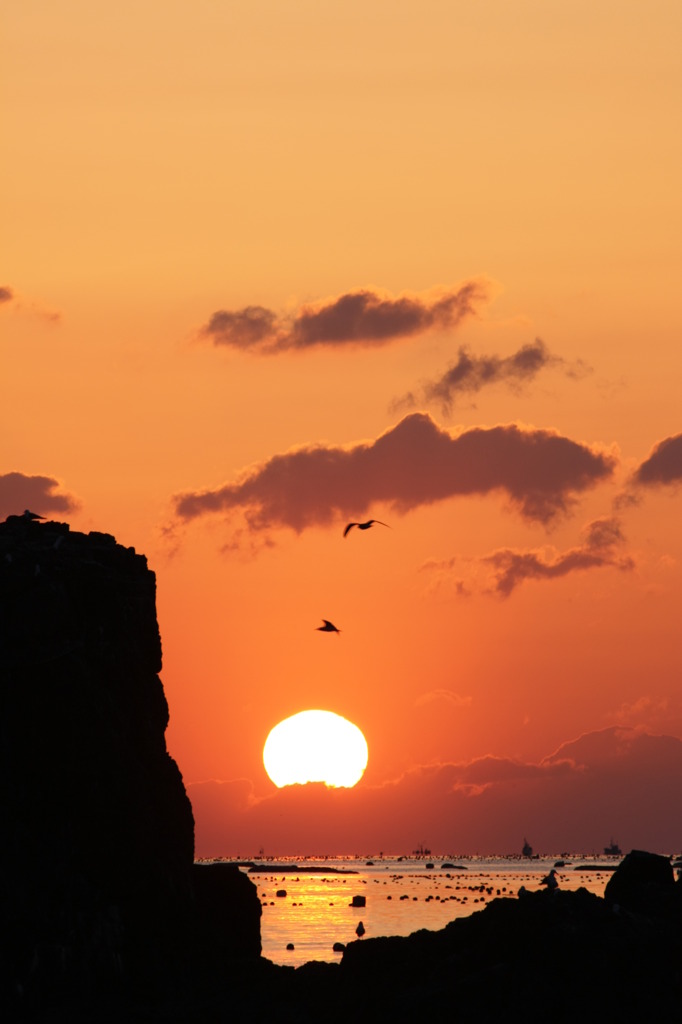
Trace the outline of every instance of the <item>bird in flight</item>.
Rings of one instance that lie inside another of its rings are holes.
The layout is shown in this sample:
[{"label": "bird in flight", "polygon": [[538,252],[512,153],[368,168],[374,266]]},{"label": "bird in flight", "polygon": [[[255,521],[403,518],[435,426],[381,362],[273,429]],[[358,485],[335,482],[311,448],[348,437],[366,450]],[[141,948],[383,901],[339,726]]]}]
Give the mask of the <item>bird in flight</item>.
[{"label": "bird in flight", "polygon": [[23,513],[22,518],[28,521],[37,520],[41,520],[46,518],[29,510],[25,509]]},{"label": "bird in flight", "polygon": [[323,619],[323,625],[319,627],[316,627],[317,630],[325,632],[330,632],[340,633],[340,630],[332,623],[329,620]]},{"label": "bird in flight", "polygon": [[375,519],[371,519],[365,522],[351,522],[347,524],[344,530],[343,536],[346,537],[350,530],[354,527],[364,531],[370,528],[375,524],[387,526],[389,525]]}]

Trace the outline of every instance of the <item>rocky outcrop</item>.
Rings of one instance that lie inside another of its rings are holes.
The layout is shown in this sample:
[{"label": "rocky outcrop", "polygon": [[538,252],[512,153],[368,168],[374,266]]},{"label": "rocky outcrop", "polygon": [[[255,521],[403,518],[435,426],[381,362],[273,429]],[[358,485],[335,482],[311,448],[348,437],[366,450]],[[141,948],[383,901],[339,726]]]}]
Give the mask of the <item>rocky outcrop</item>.
[{"label": "rocky outcrop", "polygon": [[0,527],[0,1003],[1,1019],[36,1024],[211,1024],[228,1021],[315,1024],[370,1021],[545,1022],[556,1024],[677,1019],[682,998],[682,882],[674,883],[669,860],[633,850],[615,872],[603,900],[587,891],[527,892],[518,899],[500,899],[436,932],[422,931],[406,937],[363,939],[346,945],[341,963],[309,963],[295,971],[260,958],[260,905],[255,885],[233,864],[193,864],[193,818],[179,770],[167,753],[164,736],[169,713],[160,680],[161,648],[155,610],[155,579],[144,558],[105,535],[72,533],[66,525],[12,517]]},{"label": "rocky outcrop", "polygon": [[668,916],[682,911],[682,906],[679,901],[680,887],[675,885],[672,865],[669,858],[645,851],[633,850],[622,861],[606,886],[604,896],[606,901],[612,906],[647,915]]},{"label": "rocky outcrop", "polygon": [[[24,1008],[91,991],[166,993],[183,984],[192,969],[193,949],[212,947],[226,956],[241,952],[260,955],[260,907],[254,886],[240,872],[199,872],[194,863],[194,818],[178,767],[165,749],[168,709],[159,675],[162,651],[155,606],[155,578],[144,557],[105,534],[71,532],[68,525],[11,517],[0,526],[0,882],[0,996]],[[216,919],[222,913],[227,927],[220,941]]]}]

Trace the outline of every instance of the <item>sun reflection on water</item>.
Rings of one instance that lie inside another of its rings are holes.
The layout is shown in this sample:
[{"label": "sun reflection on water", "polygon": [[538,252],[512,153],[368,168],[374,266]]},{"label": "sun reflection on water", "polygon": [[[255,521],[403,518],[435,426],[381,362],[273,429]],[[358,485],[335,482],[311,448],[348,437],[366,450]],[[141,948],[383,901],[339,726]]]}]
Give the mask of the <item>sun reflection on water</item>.
[{"label": "sun reflection on water", "polygon": [[[377,861],[373,864],[343,861],[329,861],[329,867],[356,870],[358,874],[250,873],[262,905],[261,932],[263,956],[279,964],[298,966],[311,960],[339,961],[343,953],[333,951],[334,943],[346,944],[356,940],[356,928],[362,920],[366,938],[393,935],[406,935],[423,928],[438,930],[450,921],[482,909],[495,898],[516,898],[521,885],[531,890],[541,889],[541,881],[553,864],[552,860],[527,863],[470,861],[465,870],[426,869],[422,862]],[[601,897],[613,867],[591,872],[574,871],[575,864],[568,864],[566,869],[559,869],[560,887],[566,891],[584,887]],[[366,906],[352,906],[354,896],[365,897]],[[293,944],[294,950],[287,950],[287,944]]]}]

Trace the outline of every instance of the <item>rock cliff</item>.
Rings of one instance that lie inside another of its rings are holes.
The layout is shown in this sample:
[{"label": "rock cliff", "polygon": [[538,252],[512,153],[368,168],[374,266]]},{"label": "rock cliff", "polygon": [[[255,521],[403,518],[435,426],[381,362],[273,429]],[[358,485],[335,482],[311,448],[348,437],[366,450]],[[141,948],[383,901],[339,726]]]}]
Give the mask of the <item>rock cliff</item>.
[{"label": "rock cliff", "polygon": [[[20,1006],[42,1005],[74,994],[173,991],[192,969],[194,951],[216,946],[216,920],[224,910],[225,935],[221,951],[260,954],[259,905],[254,887],[246,878],[205,873],[195,885],[193,814],[180,773],[164,744],[169,712],[160,679],[161,645],[155,606],[156,580],[144,557],[105,534],[72,532],[66,524],[11,517],[0,525],[0,903],[0,985],[3,998]],[[234,928],[234,900],[244,905]]]}]

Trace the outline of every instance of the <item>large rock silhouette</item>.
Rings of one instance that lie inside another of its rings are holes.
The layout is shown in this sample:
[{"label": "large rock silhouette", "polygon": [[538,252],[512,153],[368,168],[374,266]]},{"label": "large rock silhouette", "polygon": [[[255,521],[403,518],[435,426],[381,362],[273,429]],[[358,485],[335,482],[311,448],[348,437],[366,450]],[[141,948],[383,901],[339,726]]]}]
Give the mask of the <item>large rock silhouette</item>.
[{"label": "large rock silhouette", "polygon": [[0,977],[3,999],[31,1006],[76,993],[171,991],[182,983],[199,953],[213,946],[221,907],[226,921],[221,952],[260,955],[259,904],[254,886],[234,868],[228,880],[223,871],[212,894],[213,874],[205,872],[195,887],[193,815],[180,772],[164,744],[169,712],[160,679],[161,644],[155,609],[155,578],[144,557],[105,534],[71,532],[68,525],[11,517],[0,526],[0,810],[2,825],[0,848]]},{"label": "large rock silhouette", "polygon": [[298,969],[279,967],[260,957],[260,905],[255,886],[232,864],[193,865],[193,816],[179,770],[164,745],[168,710],[160,680],[161,648],[155,608],[155,578],[143,557],[104,534],[71,532],[67,525],[12,517],[0,526],[0,1011],[3,1020],[42,1024],[210,1024],[221,1021],[345,1024],[349,1020],[497,1022],[506,1019],[558,1023],[677,1019],[682,1001],[682,883],[673,881],[669,859],[633,851],[614,874],[604,900],[586,891],[528,892],[522,898],[493,900],[484,910],[450,923],[439,932],[420,931],[408,937],[365,938],[347,945],[340,963],[310,963]]}]

